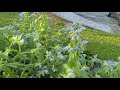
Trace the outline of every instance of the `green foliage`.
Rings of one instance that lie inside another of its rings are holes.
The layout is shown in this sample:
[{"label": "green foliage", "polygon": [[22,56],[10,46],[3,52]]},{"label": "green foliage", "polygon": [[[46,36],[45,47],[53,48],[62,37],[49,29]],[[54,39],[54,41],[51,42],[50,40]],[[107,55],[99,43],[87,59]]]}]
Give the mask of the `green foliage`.
[{"label": "green foliage", "polygon": [[43,14],[37,18],[34,18],[33,15],[29,15],[29,13],[24,13],[24,17],[18,22],[12,26],[7,26],[3,28],[1,28],[0,33],[1,37],[0,44],[2,46],[0,49],[0,77],[3,78],[93,78],[116,77],[120,77],[120,62],[106,61],[104,61],[97,59],[97,55],[92,56],[92,57],[88,56],[85,53],[87,41],[83,39],[81,35],[82,31],[86,29],[81,25],[78,23],[72,24],[62,28],[62,24],[54,26],[51,24],[50,20],[46,14]]}]

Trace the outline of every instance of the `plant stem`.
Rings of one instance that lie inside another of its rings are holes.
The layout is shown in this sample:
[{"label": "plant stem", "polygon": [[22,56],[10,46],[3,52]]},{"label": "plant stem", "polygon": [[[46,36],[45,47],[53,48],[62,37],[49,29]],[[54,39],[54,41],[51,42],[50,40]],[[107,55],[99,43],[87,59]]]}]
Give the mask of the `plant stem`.
[{"label": "plant stem", "polygon": [[16,60],[20,55],[25,54],[30,54],[32,52],[21,52],[23,53],[19,53],[11,60],[14,62],[15,62],[15,58]]}]

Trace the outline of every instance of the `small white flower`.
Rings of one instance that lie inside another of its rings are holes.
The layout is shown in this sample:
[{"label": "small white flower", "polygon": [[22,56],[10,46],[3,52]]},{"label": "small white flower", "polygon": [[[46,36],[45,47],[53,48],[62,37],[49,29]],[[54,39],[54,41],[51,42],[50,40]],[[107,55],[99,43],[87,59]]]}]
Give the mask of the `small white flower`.
[{"label": "small white flower", "polygon": [[36,62],[35,67],[39,66],[39,68],[42,68],[42,64],[41,63],[37,63]]},{"label": "small white flower", "polygon": [[50,59],[50,61],[54,62],[55,60],[53,55]]},{"label": "small white flower", "polygon": [[80,40],[81,39],[80,35],[76,35],[77,40]]},{"label": "small white flower", "polygon": [[69,73],[73,73],[74,71],[70,69],[67,69],[68,74]]},{"label": "small white flower", "polygon": [[25,12],[21,12],[19,15],[21,21],[24,17]]},{"label": "small white flower", "polygon": [[38,41],[39,39],[40,38],[36,37],[35,36],[34,41]]},{"label": "small white flower", "polygon": [[47,74],[49,74],[49,71],[47,70],[42,70]]},{"label": "small white flower", "polygon": [[10,30],[14,28],[13,26],[6,26],[0,29],[4,30],[5,29]]},{"label": "small white flower", "polygon": [[70,73],[66,76],[69,78],[75,78],[75,74],[74,73]]},{"label": "small white flower", "polygon": [[79,50],[81,49],[77,46],[73,49],[75,50]]},{"label": "small white flower", "polygon": [[75,41],[75,37],[73,37],[72,36],[71,41]]},{"label": "small white flower", "polygon": [[72,51],[75,49],[73,48],[68,49],[71,51]]},{"label": "small white flower", "polygon": [[62,52],[57,52],[58,55],[62,54],[60,53]]},{"label": "small white flower", "polygon": [[85,40],[81,43],[84,45],[85,45],[90,41],[85,41]]},{"label": "small white flower", "polygon": [[119,63],[114,61],[109,60],[107,62],[110,68],[112,69]]},{"label": "small white flower", "polygon": [[52,55],[51,51],[47,52],[49,51],[46,52],[48,56],[52,56]]},{"label": "small white flower", "polygon": [[18,30],[17,29],[16,34],[20,34],[21,32],[22,31]]},{"label": "small white flower", "polygon": [[71,48],[68,46],[67,46],[62,49],[66,51],[67,51]]},{"label": "small white flower", "polygon": [[71,25],[70,27],[70,31],[73,32],[74,32],[74,29]]},{"label": "small white flower", "polygon": [[17,78],[18,78],[21,76],[17,75],[16,74]]},{"label": "small white flower", "polygon": [[43,44],[37,43],[37,47],[41,47],[42,45]]},{"label": "small white flower", "polygon": [[75,78],[75,74],[73,70],[69,69],[67,71],[68,74],[67,77],[74,78]]},{"label": "small white flower", "polygon": [[33,76],[28,76],[28,78],[33,78]]},{"label": "small white flower", "polygon": [[54,64],[52,68],[51,68],[53,72],[56,72],[57,70],[54,66]]},{"label": "small white flower", "polygon": [[90,68],[86,66],[86,70],[89,70]]},{"label": "small white flower", "polygon": [[57,53],[60,58],[63,59],[64,58],[63,54],[60,53],[62,52],[59,52]]},{"label": "small white flower", "polygon": [[51,75],[50,78],[53,78]]}]

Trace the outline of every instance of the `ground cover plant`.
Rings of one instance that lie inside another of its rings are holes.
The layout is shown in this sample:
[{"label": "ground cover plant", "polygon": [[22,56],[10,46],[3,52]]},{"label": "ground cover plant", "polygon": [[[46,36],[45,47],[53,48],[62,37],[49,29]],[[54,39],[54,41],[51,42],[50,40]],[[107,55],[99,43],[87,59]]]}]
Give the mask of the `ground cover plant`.
[{"label": "ground cover plant", "polygon": [[84,39],[88,40],[90,42],[87,44],[87,48],[86,53],[88,53],[90,55],[98,54],[98,58],[105,60],[118,60],[118,59],[120,55],[120,34],[112,34],[104,32],[102,32],[97,30],[89,29],[89,28],[82,33]]}]

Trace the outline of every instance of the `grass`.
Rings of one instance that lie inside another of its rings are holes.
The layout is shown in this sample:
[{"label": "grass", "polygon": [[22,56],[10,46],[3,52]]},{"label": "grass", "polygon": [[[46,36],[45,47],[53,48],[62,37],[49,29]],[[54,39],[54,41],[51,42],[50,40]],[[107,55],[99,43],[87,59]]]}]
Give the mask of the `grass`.
[{"label": "grass", "polygon": [[4,26],[12,24],[12,21],[16,19],[18,19],[18,12],[0,12],[0,27],[4,27]]},{"label": "grass", "polygon": [[[0,27],[3,27],[7,25],[13,24],[13,20],[17,20],[18,18],[18,13],[20,12],[0,12]],[[55,16],[50,12],[38,12],[40,13],[36,14],[36,17],[40,16],[41,13],[46,13],[49,17],[51,19],[51,23],[54,24],[62,25],[65,26],[62,24],[66,24],[65,25],[69,23],[71,23],[61,18]]]},{"label": "grass", "polygon": [[87,47],[86,53],[90,55],[97,54],[98,54],[98,58],[105,60],[117,60],[120,55],[120,34],[112,34],[96,30],[90,29],[88,29],[84,31],[83,30],[82,34],[84,38],[85,39],[89,41],[89,44],[88,42],[86,49]]}]

